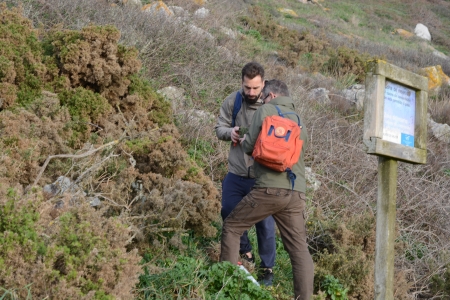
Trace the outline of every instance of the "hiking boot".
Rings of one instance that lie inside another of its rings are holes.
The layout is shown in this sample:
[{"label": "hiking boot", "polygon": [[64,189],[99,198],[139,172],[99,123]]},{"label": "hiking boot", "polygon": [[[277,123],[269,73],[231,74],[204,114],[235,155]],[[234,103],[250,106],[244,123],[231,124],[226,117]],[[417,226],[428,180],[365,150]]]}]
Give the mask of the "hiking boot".
[{"label": "hiking boot", "polygon": [[251,256],[252,257],[247,256],[247,253],[244,253],[240,254],[240,257],[244,260],[252,264],[255,264],[255,260],[254,255],[250,252],[249,252]]},{"label": "hiking boot", "polygon": [[269,268],[264,268],[266,269],[261,269],[261,270],[258,276],[258,281],[261,285],[268,286],[272,286],[274,277],[273,270]]}]

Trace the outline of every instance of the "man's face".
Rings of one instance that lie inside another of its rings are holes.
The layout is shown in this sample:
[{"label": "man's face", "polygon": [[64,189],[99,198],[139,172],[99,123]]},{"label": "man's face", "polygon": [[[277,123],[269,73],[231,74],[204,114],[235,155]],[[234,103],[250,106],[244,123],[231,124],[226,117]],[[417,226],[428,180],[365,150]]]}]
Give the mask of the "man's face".
[{"label": "man's face", "polygon": [[250,80],[248,77],[244,76],[243,83],[242,81],[242,86],[246,100],[251,103],[254,103],[259,99],[261,91],[262,90],[264,86],[264,82],[262,78],[259,75]]}]

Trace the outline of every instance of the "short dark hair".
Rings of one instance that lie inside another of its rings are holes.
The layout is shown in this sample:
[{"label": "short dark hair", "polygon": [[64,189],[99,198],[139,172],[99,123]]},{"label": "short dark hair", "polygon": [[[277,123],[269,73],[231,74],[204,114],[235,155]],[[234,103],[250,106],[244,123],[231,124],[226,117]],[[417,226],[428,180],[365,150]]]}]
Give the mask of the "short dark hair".
[{"label": "short dark hair", "polygon": [[248,63],[243,67],[242,72],[242,82],[244,79],[244,77],[246,77],[250,79],[252,79],[259,75],[260,77],[261,75],[261,79],[264,80],[264,69],[261,64],[253,61]]},{"label": "short dark hair", "polygon": [[285,96],[289,97],[290,95],[289,89],[285,83],[279,80],[274,79],[272,80],[266,80],[265,83],[264,87],[262,91],[262,98],[264,99],[270,93],[276,94],[278,96]]}]

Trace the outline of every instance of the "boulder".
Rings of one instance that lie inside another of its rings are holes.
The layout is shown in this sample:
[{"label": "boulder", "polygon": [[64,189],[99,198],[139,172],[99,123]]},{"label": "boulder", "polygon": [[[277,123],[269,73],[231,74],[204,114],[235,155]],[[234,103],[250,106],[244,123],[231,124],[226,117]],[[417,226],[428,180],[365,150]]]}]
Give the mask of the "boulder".
[{"label": "boulder", "polygon": [[417,36],[428,41],[431,41],[431,35],[427,27],[424,25],[420,23],[418,23],[415,28],[414,32],[416,35]]},{"label": "boulder", "polygon": [[172,108],[175,114],[177,112],[180,108],[185,106],[186,97],[184,96],[185,92],[185,90],[184,89],[171,86],[169,86],[161,89],[156,92],[160,94],[161,94],[172,104]]},{"label": "boulder", "polygon": [[331,102],[328,95],[329,95],[329,91],[327,89],[323,88],[315,88],[317,89],[313,89],[309,92],[309,96],[314,99],[323,104],[330,104]]},{"label": "boulder", "polygon": [[439,65],[435,65],[437,66],[433,66],[427,67],[422,69],[425,74],[426,77],[428,77],[428,86],[429,90],[432,90],[439,89],[443,84],[450,85],[450,78],[443,71],[441,66]]},{"label": "boulder", "polygon": [[209,15],[210,11],[207,9],[202,7],[202,8],[199,9],[194,12],[194,17],[199,18],[205,18]]},{"label": "boulder", "polygon": [[449,57],[443,53],[437,50],[433,50],[432,53],[434,56],[444,59],[449,59]]},{"label": "boulder", "polygon": [[414,33],[408,31],[403,29],[397,29],[396,28],[395,33],[401,36],[406,38],[410,38],[414,36]]},{"label": "boulder", "polygon": [[170,17],[174,15],[174,12],[162,1],[158,1],[145,5],[142,7],[142,11],[156,15],[164,17]]},{"label": "boulder", "polygon": [[175,14],[173,15],[185,17],[187,14],[188,16],[188,12],[183,8],[179,6],[168,6],[168,8]]},{"label": "boulder", "polygon": [[363,108],[365,93],[365,86],[360,84],[355,84],[344,90],[342,91],[344,95],[344,97],[352,103],[355,104],[358,110],[362,110]]},{"label": "boulder", "polygon": [[429,126],[434,137],[440,141],[446,143],[450,144],[450,126],[447,124],[442,124],[438,123],[433,120],[432,119],[428,113],[428,126]]}]

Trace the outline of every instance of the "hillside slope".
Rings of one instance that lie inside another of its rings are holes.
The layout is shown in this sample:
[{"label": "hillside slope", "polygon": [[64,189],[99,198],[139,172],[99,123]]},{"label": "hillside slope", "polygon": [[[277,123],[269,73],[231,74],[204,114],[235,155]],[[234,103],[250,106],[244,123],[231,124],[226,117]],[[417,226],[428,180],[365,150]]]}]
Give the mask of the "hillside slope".
[{"label": "hillside slope", "polygon": [[[315,265],[315,289],[318,299],[325,297],[324,284],[331,274],[345,288],[349,299],[374,299],[373,275],[377,181],[377,158],[366,154],[362,143],[363,111],[347,98],[347,93],[359,83],[363,90],[366,61],[377,57],[424,76],[423,68],[438,65],[450,76],[449,41],[450,2],[446,1],[272,1],[268,0],[230,1],[166,1],[155,6],[129,1],[79,0],[7,1],[0,7],[0,233],[0,287],[24,297],[29,291],[37,298],[82,295],[87,298],[171,297],[204,298],[217,296],[222,287],[212,279],[224,270],[212,269],[217,259],[221,180],[226,173],[228,143],[218,141],[212,129],[221,103],[226,95],[240,87],[240,69],[246,61],[257,60],[266,67],[267,77],[284,80],[290,88],[300,115],[311,136],[304,160],[310,169],[308,187],[308,232]],[[429,129],[427,165],[399,164],[397,208],[397,226],[394,287],[396,299],[426,299],[450,297],[449,247],[450,145]],[[432,119],[444,126],[450,124],[450,88],[445,85],[429,92],[429,111]],[[275,299],[288,299],[292,292],[291,273],[284,249],[277,250],[276,288],[265,290]],[[193,270],[187,291],[173,285],[169,280],[178,267],[184,272],[195,266],[207,268],[207,280]],[[402,37],[397,29],[413,32],[417,23],[425,24],[431,32],[431,42],[415,37]],[[139,264],[143,257],[144,271]]]}]

